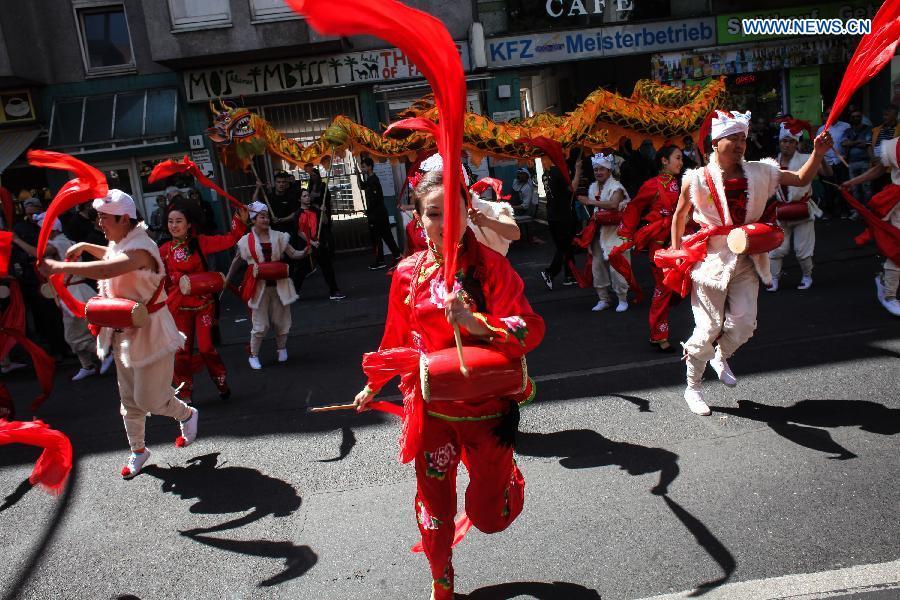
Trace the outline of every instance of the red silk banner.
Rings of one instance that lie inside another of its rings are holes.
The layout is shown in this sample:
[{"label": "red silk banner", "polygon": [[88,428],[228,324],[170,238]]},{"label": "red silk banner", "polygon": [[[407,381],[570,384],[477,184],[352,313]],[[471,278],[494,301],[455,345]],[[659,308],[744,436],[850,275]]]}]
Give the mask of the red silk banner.
[{"label": "red silk banner", "polygon": [[33,485],[40,485],[53,494],[60,494],[72,467],[72,448],[71,443],[67,436],[59,431],[52,429],[43,421],[37,420],[28,422],[0,420],[0,445],[19,443],[43,448],[43,452],[38,459],[29,478],[29,482]]},{"label": "red silk banner", "polygon": [[197,165],[186,154],[180,162],[170,159],[157,164],[153,169],[149,178],[149,182],[153,183],[176,174],[184,173],[188,173],[204,186],[229,200],[234,207],[240,209],[245,208],[244,204],[216,184],[202,173]]}]

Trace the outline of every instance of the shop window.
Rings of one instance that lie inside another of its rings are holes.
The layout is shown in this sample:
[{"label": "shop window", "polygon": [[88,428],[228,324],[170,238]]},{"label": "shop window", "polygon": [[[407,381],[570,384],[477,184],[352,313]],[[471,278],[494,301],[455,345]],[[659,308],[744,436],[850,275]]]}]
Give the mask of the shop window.
[{"label": "shop window", "polygon": [[249,0],[252,17],[254,21],[260,21],[283,20],[287,19],[300,18],[300,16],[289,7],[284,0]]},{"label": "shop window", "polygon": [[192,30],[231,25],[231,17],[229,0],[168,0],[173,31],[186,30]]},{"label": "shop window", "polygon": [[111,5],[76,8],[82,52],[86,70],[89,75],[115,74],[134,70],[135,66],[125,9],[121,3]]}]

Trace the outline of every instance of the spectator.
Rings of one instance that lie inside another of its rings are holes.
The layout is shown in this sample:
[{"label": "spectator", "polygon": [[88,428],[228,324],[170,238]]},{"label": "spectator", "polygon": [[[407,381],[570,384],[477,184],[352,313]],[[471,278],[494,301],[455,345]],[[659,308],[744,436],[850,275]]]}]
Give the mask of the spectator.
[{"label": "spectator", "polygon": [[158,244],[165,243],[167,235],[166,216],[167,198],[168,194],[164,195],[161,194],[156,197],[156,207],[151,214],[148,225],[148,235]]},{"label": "spectator", "polygon": [[[849,164],[849,174],[851,178],[861,175],[869,169],[872,133],[870,128],[863,123],[863,115],[861,111],[855,110],[850,113],[850,126],[845,132],[841,144],[844,155]],[[867,182],[853,187],[851,192],[859,202],[867,203],[871,196],[871,183]],[[842,215],[842,218],[858,218],[855,210],[848,215]]]},{"label": "spectator", "polygon": [[685,135],[682,140],[683,144],[682,153],[683,164],[682,173],[686,170],[696,168],[702,165],[702,161],[698,147],[694,145],[693,138],[689,135]]},{"label": "spectator", "polygon": [[374,162],[371,157],[366,156],[361,159],[361,171],[365,178],[363,185],[366,203],[366,214],[375,257],[374,262],[369,266],[370,270],[376,270],[385,268],[384,251],[382,242],[387,244],[392,254],[392,261],[396,262],[401,257],[401,252],[391,232],[388,212],[384,202],[384,197],[381,183],[378,177],[374,172]]},{"label": "spectator", "polygon": [[767,157],[769,158],[774,157],[777,153],[775,139],[767,118],[762,116],[754,117],[747,139],[745,154],[745,160],[750,161],[757,161]]},{"label": "spectator", "polygon": [[[880,152],[880,147],[882,142],[900,136],[900,123],[898,123],[898,106],[895,104],[888,104],[883,111],[883,120],[881,124],[873,128],[872,135],[872,150],[874,161],[877,162]],[[872,182],[872,195],[880,192],[883,187],[891,181],[889,173],[884,173]]]},{"label": "spectator", "polygon": [[[819,175],[822,180],[839,185],[849,178],[848,168],[842,163],[837,153],[842,147],[842,142],[844,135],[851,125],[838,119],[831,126],[829,130],[835,145],[825,155],[824,162],[831,167],[832,176]],[[838,190],[829,185],[824,185],[824,193],[823,220],[840,217],[843,212],[847,214],[848,210],[842,197]],[[831,110],[830,106],[822,114],[823,125],[819,127],[817,134],[824,132],[824,123],[828,120]]]},{"label": "spectator", "polygon": [[576,284],[570,265],[572,258],[572,240],[575,235],[576,225],[575,214],[573,206],[574,200],[573,189],[568,186],[562,172],[557,166],[553,165],[550,169],[545,171],[543,180],[547,203],[547,215],[550,232],[556,249],[551,264],[544,270],[540,274],[549,290],[553,290],[553,280],[560,270],[564,270],[563,286],[570,286]]},{"label": "spectator", "polygon": [[[617,154],[624,159],[619,167],[621,183],[630,196],[636,194],[638,190],[645,180],[649,177],[648,174],[652,168],[652,163],[648,163],[641,152],[633,150],[630,138],[623,138],[620,142]],[[591,174],[592,166],[584,171]]]},{"label": "spectator", "polygon": [[865,114],[862,110],[860,106],[856,104],[848,104],[845,114],[849,115],[858,110],[862,115],[862,122],[866,127],[872,128],[873,124],[869,118]]},{"label": "spectator", "polygon": [[[291,246],[297,244],[297,229],[296,224],[300,209],[299,194],[293,175],[286,171],[280,170],[275,173],[274,180],[274,188],[270,188],[270,192],[267,196],[269,208],[274,212],[271,218],[271,229],[289,234]],[[261,195],[263,184],[259,180],[253,196],[253,202],[262,201]]]},{"label": "spectator", "polygon": [[535,186],[532,180],[530,172],[527,168],[523,167],[518,169],[515,179],[512,185],[512,197],[510,202],[516,216],[534,216],[537,208],[537,200],[535,192]]},{"label": "spectator", "polygon": [[188,191],[187,195],[188,205],[193,206],[198,212],[197,214],[201,215],[202,221],[199,227],[199,233],[202,235],[215,235],[218,231],[214,214],[211,203],[207,202],[203,200],[200,193],[197,189],[192,187]]},{"label": "spectator", "polygon": [[[108,243],[104,235],[97,227],[97,213],[93,208],[90,201],[81,204],[75,213],[67,222],[64,227],[64,235],[74,243],[85,242],[98,245],[104,245]],[[88,254],[84,254],[81,260],[95,260],[92,256]]]}]

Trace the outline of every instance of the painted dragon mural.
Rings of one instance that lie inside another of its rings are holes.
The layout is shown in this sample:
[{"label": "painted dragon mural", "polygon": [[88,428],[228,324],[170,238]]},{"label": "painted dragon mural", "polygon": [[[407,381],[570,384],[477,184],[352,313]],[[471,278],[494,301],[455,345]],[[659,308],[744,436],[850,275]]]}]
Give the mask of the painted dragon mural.
[{"label": "painted dragon mural", "polygon": [[[594,91],[574,110],[562,116],[541,113],[529,118],[506,123],[496,123],[481,115],[470,113],[465,114],[463,147],[477,163],[485,156],[523,161],[542,156],[542,149],[522,141],[541,137],[556,141],[566,150],[579,146],[594,150],[617,146],[622,137],[630,139],[635,147],[648,138],[657,148],[667,141],[680,141],[683,135],[692,135],[697,143],[702,123],[712,110],[725,108],[726,94],[724,77],[700,85],[679,89],[647,80],[638,80],[630,98],[601,89]],[[218,109],[210,102],[215,122],[206,134],[215,143],[227,168],[246,170],[253,157],[268,152],[300,167],[307,163],[328,163],[333,153],[348,150],[356,154],[365,152],[377,159],[414,160],[418,152],[434,148],[434,141],[430,134],[423,132],[394,131],[386,137],[343,116],[337,116],[316,141],[305,147],[297,141],[284,137],[259,115],[226,101],[220,101]],[[439,118],[430,96],[416,102],[400,116],[407,118],[415,117],[436,122]]]}]

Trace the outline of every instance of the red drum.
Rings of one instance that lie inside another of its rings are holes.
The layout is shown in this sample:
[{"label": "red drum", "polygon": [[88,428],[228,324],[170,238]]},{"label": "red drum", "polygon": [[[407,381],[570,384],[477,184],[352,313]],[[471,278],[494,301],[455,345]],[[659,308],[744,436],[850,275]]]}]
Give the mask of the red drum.
[{"label": "red drum", "polygon": [[595,218],[600,225],[618,225],[621,221],[622,217],[620,212],[616,210],[610,210],[600,209],[595,214]]},{"label": "red drum", "polygon": [[463,376],[460,370],[456,346],[421,356],[420,362],[420,380],[423,399],[427,402],[456,401],[473,401],[501,397],[515,396],[525,391],[528,382],[527,365],[524,357],[518,358],[511,358],[490,348],[478,346],[463,346],[463,357],[470,376]]},{"label": "red drum", "polygon": [[216,294],[222,291],[225,285],[225,278],[223,274],[216,271],[183,275],[179,280],[179,288],[182,294],[188,296],[202,296],[208,294]]},{"label": "red drum", "polygon": [[753,223],[733,229],[727,236],[727,244],[730,250],[736,254],[743,255],[766,253],[779,247],[784,239],[784,231],[776,225],[761,223]]},{"label": "red drum", "polygon": [[259,280],[279,280],[288,278],[289,274],[288,264],[283,262],[267,262],[254,265],[254,277]]},{"label": "red drum", "polygon": [[781,221],[791,221],[806,220],[810,217],[808,202],[806,200],[778,204],[776,211],[776,218]]},{"label": "red drum", "polygon": [[116,329],[124,329],[145,326],[149,316],[148,310],[144,304],[123,298],[106,298],[94,297],[87,301],[85,308],[85,317],[90,324],[100,327],[108,327]]}]

